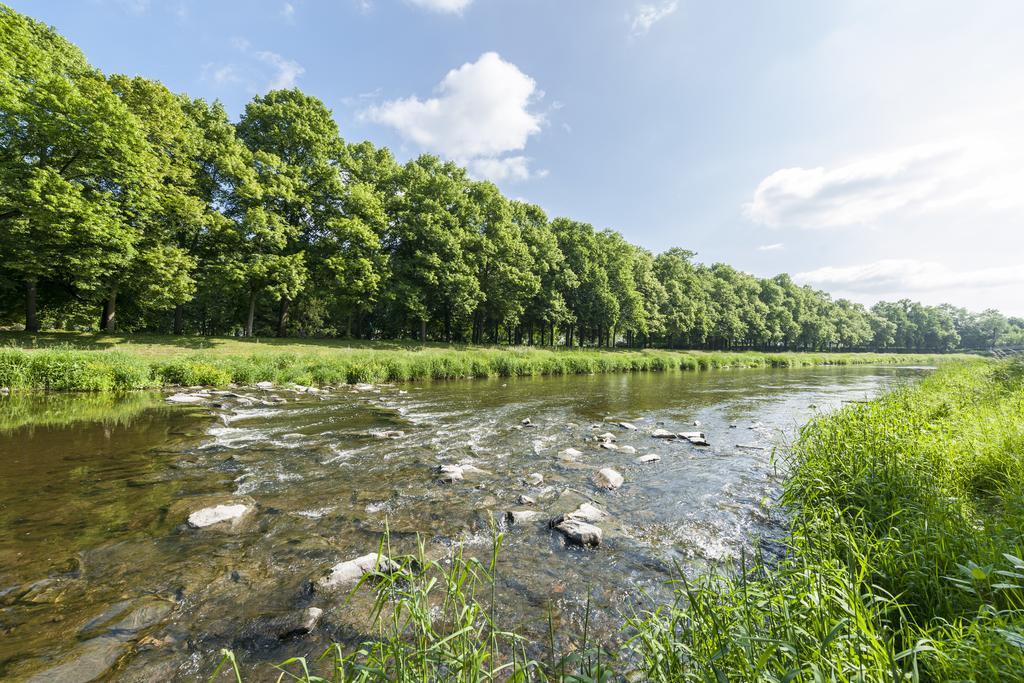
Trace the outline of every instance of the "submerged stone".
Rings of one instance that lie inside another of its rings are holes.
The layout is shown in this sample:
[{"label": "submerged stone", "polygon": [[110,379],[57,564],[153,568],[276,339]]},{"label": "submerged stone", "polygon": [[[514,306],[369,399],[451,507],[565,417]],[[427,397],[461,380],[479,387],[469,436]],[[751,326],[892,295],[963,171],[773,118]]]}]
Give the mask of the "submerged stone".
[{"label": "submerged stone", "polygon": [[564,460],[575,460],[582,456],[583,456],[583,452],[577,449],[573,448],[568,448],[558,453],[558,458]]},{"label": "submerged stone", "polygon": [[534,472],[528,475],[525,482],[531,486],[541,486],[544,482],[544,478],[542,474]]},{"label": "submerged stone", "polygon": [[639,457],[634,460],[635,463],[640,464],[646,464],[656,462],[661,460],[661,456],[656,454],[647,454]]},{"label": "submerged stone", "polygon": [[660,438],[669,439],[677,437],[673,432],[660,428],[653,431],[651,435],[654,438]]},{"label": "submerged stone", "polygon": [[463,472],[463,467],[456,465],[440,465],[438,469],[440,475],[438,480],[443,483],[451,483],[457,481],[461,481],[464,479]]},{"label": "submerged stone", "polygon": [[506,513],[505,518],[508,525],[513,525],[525,523],[535,518],[540,515],[540,512],[535,510],[519,510],[517,511],[510,511]]},{"label": "submerged stone", "polygon": [[203,528],[224,522],[236,522],[251,511],[252,507],[245,504],[237,503],[235,504],[222,504],[200,509],[190,514],[187,521],[192,528]]}]

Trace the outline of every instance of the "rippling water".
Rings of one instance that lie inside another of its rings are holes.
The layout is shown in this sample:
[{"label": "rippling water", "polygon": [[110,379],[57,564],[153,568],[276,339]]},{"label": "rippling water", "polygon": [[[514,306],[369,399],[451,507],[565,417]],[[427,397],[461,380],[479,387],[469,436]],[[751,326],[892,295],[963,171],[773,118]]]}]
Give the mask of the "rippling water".
[{"label": "rippling water", "polygon": [[[83,671],[124,680],[190,680],[209,672],[221,647],[233,647],[247,666],[296,654],[318,654],[333,640],[348,642],[368,634],[369,590],[347,602],[308,590],[330,565],[376,550],[387,524],[395,551],[413,552],[418,535],[435,557],[458,545],[483,557],[490,552],[489,516],[520,509],[516,499],[523,494],[536,498],[537,520],[507,529],[498,578],[502,622],[545,640],[549,614],[565,640],[577,637],[589,594],[592,601],[591,627],[601,640],[614,640],[624,616],[669,592],[665,585],[677,565],[691,575],[783,532],[782,521],[770,504],[779,493],[781,473],[771,458],[809,417],[919,375],[925,369],[860,367],[543,378],[347,388],[324,395],[238,390],[259,400],[218,396],[200,405],[172,405],[135,395],[98,410],[62,397],[62,411],[51,410],[45,398],[10,398],[0,403],[2,412],[48,411],[46,426],[18,427],[0,433],[0,677],[19,679],[41,674],[45,680],[82,680]],[[586,500],[608,511],[602,546],[595,551],[567,547],[545,520]],[[184,523],[190,511],[227,500],[250,502],[257,510],[235,528],[191,529]],[[281,642],[273,621],[308,606],[325,609],[319,628],[303,638]],[[486,470],[453,484],[437,484],[437,465],[464,463]],[[705,431],[711,447],[651,438],[656,429]],[[616,492],[598,490],[591,479],[601,467],[617,468],[626,481]],[[608,431],[636,454],[600,449],[594,435]],[[557,457],[567,447],[584,452],[574,461]],[[637,455],[660,454],[654,464],[635,465]],[[524,483],[530,473],[544,475],[539,487]],[[635,432],[615,426],[620,420],[634,424]],[[273,394],[286,403],[263,404]]]}]

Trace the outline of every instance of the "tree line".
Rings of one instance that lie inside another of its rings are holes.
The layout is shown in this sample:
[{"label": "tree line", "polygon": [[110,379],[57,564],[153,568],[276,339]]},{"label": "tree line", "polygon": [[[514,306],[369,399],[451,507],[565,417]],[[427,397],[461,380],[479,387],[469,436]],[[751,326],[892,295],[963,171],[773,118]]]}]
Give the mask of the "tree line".
[{"label": "tree line", "polygon": [[287,335],[417,339],[455,342],[593,346],[944,351],[1024,341],[1024,320],[906,301],[865,306],[793,282],[787,274],[761,279],[720,263],[709,266],[696,262],[694,252],[677,248],[656,255],[625,240],[620,234],[566,218],[549,219],[540,207],[505,198],[494,184],[473,180],[456,164],[426,154],[400,165],[385,147],[343,141],[332,114],[321,101],[296,89],[275,90],[251,100],[235,123],[220,104],[173,93],[160,83],[145,78],[103,74],[54,30],[0,4],[0,317],[34,332],[42,328],[214,335]]}]

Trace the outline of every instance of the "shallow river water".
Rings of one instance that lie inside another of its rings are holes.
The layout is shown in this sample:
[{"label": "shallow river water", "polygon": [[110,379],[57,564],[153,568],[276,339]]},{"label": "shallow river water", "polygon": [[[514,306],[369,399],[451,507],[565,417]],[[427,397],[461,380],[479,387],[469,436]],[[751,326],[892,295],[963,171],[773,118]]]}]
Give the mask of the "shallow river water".
[{"label": "shallow river water", "polygon": [[[923,369],[838,367],[463,381],[338,389],[325,396],[240,388],[237,393],[261,399],[215,398],[198,405],[170,405],[158,394],[106,397],[14,397],[0,400],[0,411],[10,415],[46,414],[31,427],[10,418],[0,440],[0,677],[6,680],[194,680],[210,673],[221,647],[233,647],[246,668],[298,654],[319,654],[333,641],[354,642],[368,635],[370,595],[329,595],[309,588],[333,564],[375,551],[387,524],[394,552],[413,552],[420,536],[429,554],[440,558],[459,545],[469,554],[490,555],[492,514],[506,534],[499,567],[500,623],[545,641],[550,614],[561,639],[572,641],[579,634],[589,595],[591,632],[599,641],[615,641],[624,617],[671,592],[665,585],[678,566],[691,575],[783,533],[782,518],[771,504],[780,491],[781,469],[774,461],[807,418],[920,375]],[[606,511],[603,544],[596,550],[569,547],[545,522],[587,500]],[[239,524],[193,529],[184,522],[193,510],[233,499],[256,506]],[[281,640],[281,625],[310,605],[324,609],[321,622],[309,635]],[[536,500],[537,519],[507,528],[501,519],[524,493]],[[451,484],[438,484],[438,465],[470,463],[485,471]],[[706,432],[710,447],[652,438],[657,429]],[[614,467],[625,479],[618,491],[599,490],[591,481],[601,467]],[[601,449],[595,436],[606,431],[637,453]],[[640,466],[637,456],[658,453],[662,460]],[[575,460],[558,457],[568,447],[583,452]],[[525,483],[532,472],[544,476],[540,485]],[[266,667],[256,669],[256,680],[271,675]],[[404,433],[395,439],[380,436],[393,429]],[[285,403],[264,404],[274,394]]]}]

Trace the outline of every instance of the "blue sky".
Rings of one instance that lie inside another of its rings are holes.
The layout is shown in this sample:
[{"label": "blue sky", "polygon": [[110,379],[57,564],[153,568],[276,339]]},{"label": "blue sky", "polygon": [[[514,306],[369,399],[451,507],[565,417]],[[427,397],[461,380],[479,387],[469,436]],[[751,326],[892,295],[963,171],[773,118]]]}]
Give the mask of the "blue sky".
[{"label": "blue sky", "polygon": [[538,203],[549,212],[612,228],[655,252],[674,246],[693,248],[704,262],[724,261],[761,276],[790,271],[798,280],[865,303],[902,296],[1024,315],[1024,2],[858,1],[514,0],[7,0],[14,8],[54,25],[103,70],[158,78],[173,90],[224,102],[234,117],[256,93],[294,85],[322,99],[334,112],[345,138],[389,146],[401,161],[427,150],[467,165],[476,177],[493,178],[508,196]]}]

